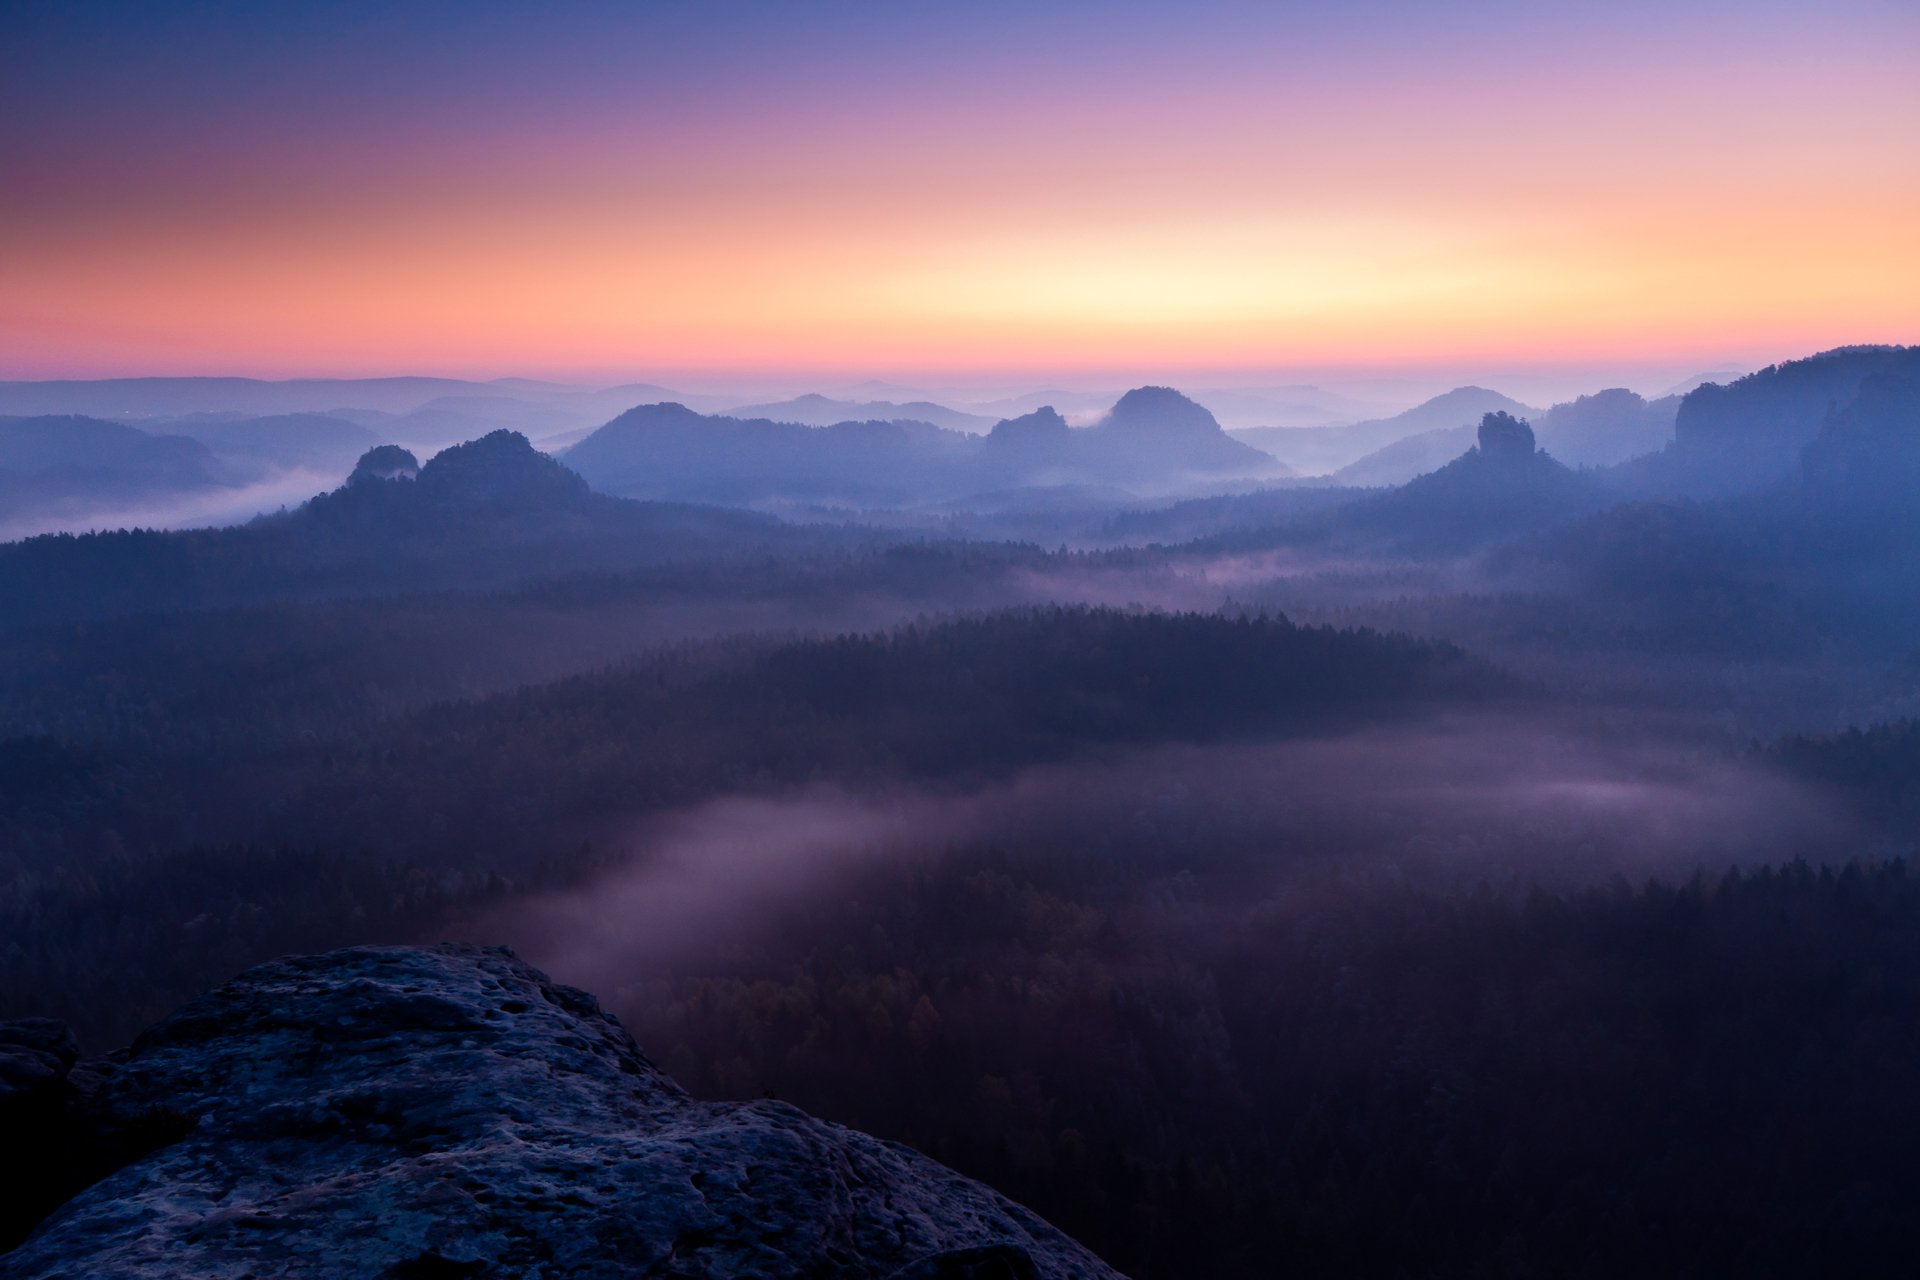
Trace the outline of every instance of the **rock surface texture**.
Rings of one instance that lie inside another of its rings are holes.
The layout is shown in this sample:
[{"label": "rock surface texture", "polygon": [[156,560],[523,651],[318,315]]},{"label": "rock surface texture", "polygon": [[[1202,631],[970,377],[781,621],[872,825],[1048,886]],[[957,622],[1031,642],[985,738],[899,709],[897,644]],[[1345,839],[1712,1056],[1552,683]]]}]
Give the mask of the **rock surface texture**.
[{"label": "rock surface texture", "polygon": [[[357,949],[267,963],[176,1012],[109,1061],[70,1068],[86,1082],[68,1120],[98,1134],[144,1134],[122,1165],[66,1202],[0,1262],[2,1277],[326,1277],[421,1280],[461,1277],[897,1277],[903,1280],[998,1280],[1114,1276],[1091,1254],[1020,1206],[908,1149],[818,1120],[780,1102],[697,1103],[654,1067],[590,995],[551,981],[504,950],[450,947]],[[43,1094],[72,1056],[53,1028],[20,1035],[12,1088]]]}]

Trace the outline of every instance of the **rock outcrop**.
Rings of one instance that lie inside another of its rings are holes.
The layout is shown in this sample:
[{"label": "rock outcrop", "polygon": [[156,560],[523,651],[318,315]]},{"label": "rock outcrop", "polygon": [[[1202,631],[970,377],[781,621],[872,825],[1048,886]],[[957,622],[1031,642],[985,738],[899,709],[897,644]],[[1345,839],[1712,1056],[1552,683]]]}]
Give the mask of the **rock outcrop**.
[{"label": "rock outcrop", "polygon": [[420,466],[416,456],[410,451],[398,445],[385,444],[374,447],[361,455],[348,479],[349,484],[400,479],[414,479],[419,475]]},{"label": "rock outcrop", "polygon": [[1504,412],[1491,412],[1484,415],[1477,429],[1477,446],[1482,456],[1504,458],[1530,458],[1536,451],[1535,433],[1527,422]]},{"label": "rock outcrop", "polygon": [[[182,1008],[97,1069],[77,1065],[56,1027],[22,1028],[7,1078],[84,1133],[65,1135],[78,1143],[137,1133],[124,1163],[62,1205],[0,1263],[3,1277],[353,1277],[359,1280],[454,1277],[815,1276],[1032,1280],[1114,1276],[1094,1256],[1020,1206],[910,1150],[815,1119],[782,1102],[698,1103],[654,1067],[588,994],[554,983],[503,949],[362,948],[268,963]],[[47,1105],[53,1080],[80,1075],[66,1104]]]}]

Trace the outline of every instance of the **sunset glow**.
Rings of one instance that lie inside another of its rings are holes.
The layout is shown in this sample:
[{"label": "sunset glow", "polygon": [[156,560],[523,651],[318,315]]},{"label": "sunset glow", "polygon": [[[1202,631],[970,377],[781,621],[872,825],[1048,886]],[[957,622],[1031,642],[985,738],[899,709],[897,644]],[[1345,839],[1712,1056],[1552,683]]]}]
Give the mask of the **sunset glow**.
[{"label": "sunset glow", "polygon": [[1844,342],[1920,337],[1920,18],[1899,4],[1650,6],[1629,23],[1618,5],[1569,17],[1485,2],[1441,14],[1399,5],[1161,8],[1065,6],[960,26],[901,7],[844,5],[807,15],[768,6],[558,6],[554,10],[365,5],[325,18],[206,6],[144,17],[89,5],[9,18],[0,86],[0,377],[137,372],[595,374],[752,368],[884,372],[1125,366],[1212,369],[1435,361],[1791,354]]}]

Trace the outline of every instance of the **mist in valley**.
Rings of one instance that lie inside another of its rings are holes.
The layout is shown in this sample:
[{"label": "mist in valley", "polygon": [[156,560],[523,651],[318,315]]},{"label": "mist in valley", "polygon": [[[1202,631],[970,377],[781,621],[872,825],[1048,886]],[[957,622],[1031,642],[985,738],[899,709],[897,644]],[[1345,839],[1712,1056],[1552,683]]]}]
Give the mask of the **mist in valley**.
[{"label": "mist in valley", "polygon": [[[1920,888],[1909,881],[1920,676],[1913,636],[1914,351],[1839,351],[1656,403],[1611,392],[1539,410],[1478,387],[1394,414],[1230,433],[1211,409],[1171,388],[1144,387],[1060,413],[1007,396],[1006,415],[872,394],[843,403],[942,419],[829,421],[838,399],[621,403],[631,392],[342,403],[226,406],[169,383],[150,413],[199,437],[16,418],[14,470],[97,487],[99,533],[42,537],[27,514],[0,548],[0,931],[7,939],[0,1008],[63,1018],[101,1050],[233,970],[289,950],[457,938],[504,944],[603,1000],[678,1079],[707,1097],[775,1096],[918,1147],[1025,1200],[1139,1274],[1260,1274],[1264,1232],[1337,1274],[1464,1269],[1518,1233],[1542,1267],[1579,1253],[1634,1266],[1647,1238],[1610,1232],[1620,1202],[1661,1223],[1699,1214],[1706,1173],[1771,1207],[1741,1229],[1786,1251],[1811,1238],[1834,1143],[1875,1169],[1891,1133],[1861,1120],[1908,1059],[1895,1048],[1865,1077],[1831,1043],[1884,1033],[1909,1045],[1898,1003],[1919,990]],[[1447,455],[1402,481],[1377,478],[1420,450],[1383,453],[1366,484],[1321,466],[1419,437]],[[1817,1096],[1828,1136],[1754,1137],[1739,1118]],[[121,472],[46,459],[68,428],[123,448]],[[1549,1227],[1538,1189],[1573,1149],[1600,1180],[1562,1185]],[[331,470],[287,465],[306,432],[358,451]],[[1670,1115],[1696,1116],[1676,1139],[1685,1178],[1649,1153]],[[1754,1181],[1790,1155],[1813,1170],[1789,1193]],[[1714,1112],[1702,1090],[1740,1069],[1740,1101]],[[1413,1224],[1389,1240],[1363,1226],[1384,1213]],[[1702,1266],[1734,1255],[1718,1236],[1696,1244]]]}]

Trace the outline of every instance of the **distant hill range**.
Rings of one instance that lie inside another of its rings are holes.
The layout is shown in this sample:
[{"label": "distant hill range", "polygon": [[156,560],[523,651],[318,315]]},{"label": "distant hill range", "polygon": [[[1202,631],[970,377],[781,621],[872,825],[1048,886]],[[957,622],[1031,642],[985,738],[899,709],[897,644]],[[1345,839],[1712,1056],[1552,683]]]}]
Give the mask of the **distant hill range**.
[{"label": "distant hill range", "polygon": [[501,431],[441,452],[423,464],[397,445],[371,449],[344,484],[289,511],[230,528],[42,536],[0,546],[0,616],[12,624],[253,603],[273,599],[382,595],[400,591],[490,588],[559,575],[772,554],[799,554],[857,544],[862,534],[835,528],[798,528],[758,513],[662,502],[634,502],[593,492],[579,475],[533,448],[523,435]]},{"label": "distant hill range", "polygon": [[151,429],[173,421],[214,416],[253,419],[299,414],[319,414],[340,418],[370,429],[377,438],[416,447],[435,448],[505,427],[535,437],[596,426],[638,402],[671,398],[711,407],[726,401],[713,397],[692,397],[644,382],[606,388],[588,388],[523,379],[485,382],[426,377],[266,380],[247,378],[167,377],[118,379],[0,382],[0,415],[83,415]]},{"label": "distant hill range", "polygon": [[[1674,439],[1674,421],[1681,397],[1671,395],[1649,402],[1630,390],[1614,388],[1563,403],[1534,416],[1531,423],[1540,447],[1562,463],[1577,467],[1609,466],[1662,449]],[[1427,431],[1394,442],[1333,473],[1334,483],[1364,487],[1400,484],[1439,468],[1475,444],[1476,426],[1466,425]]]},{"label": "distant hill range", "polygon": [[1920,347],[1855,345],[1762,369],[1725,385],[1706,383],[1687,393],[1678,406],[1672,443],[1658,454],[1621,468],[1620,486],[1647,496],[1714,497],[1759,490],[1789,481],[1798,474],[1803,451],[1819,437],[1830,417],[1849,407],[1870,377],[1910,378],[1920,373]]},{"label": "distant hill range", "polygon": [[1320,523],[1326,537],[1335,544],[1415,556],[1462,553],[1488,547],[1559,526],[1609,507],[1616,497],[1591,476],[1573,471],[1538,448],[1535,432],[1526,421],[1500,411],[1484,415],[1476,429],[1474,445],[1455,459],[1400,486],[1330,511]]},{"label": "distant hill range", "polygon": [[139,423],[141,429],[151,433],[177,435],[196,440],[227,460],[260,468],[301,468],[346,473],[362,453],[380,443],[382,438],[366,427],[342,417],[311,413],[294,413],[252,417],[236,415],[201,413],[180,418]]},{"label": "distant hill range", "polygon": [[1504,412],[1527,418],[1539,412],[1502,394],[1484,388],[1470,386],[1457,388],[1390,417],[1325,427],[1257,427],[1231,431],[1233,438],[1266,452],[1304,475],[1330,474],[1398,441],[1429,431],[1462,428],[1470,432],[1482,415],[1491,412]]},{"label": "distant hill range", "polygon": [[1166,542],[1189,536],[1179,554],[1212,555],[1271,550],[1416,560],[1477,554],[1581,519],[1612,506],[1619,498],[1593,474],[1569,469],[1538,448],[1532,428],[1523,420],[1504,413],[1484,414],[1467,449],[1436,469],[1394,488],[1363,489],[1331,485],[1305,486],[1195,500],[1164,509],[1121,515],[1110,521],[1115,534]]},{"label": "distant hill range", "polygon": [[979,434],[993,428],[996,418],[956,410],[930,401],[919,400],[907,402],[838,400],[817,394],[808,394],[784,401],[739,406],[726,410],[727,416],[739,419],[763,419],[822,427],[848,422],[879,421],[903,421],[920,422],[950,430]]},{"label": "distant hill range", "polygon": [[0,539],[47,520],[79,515],[103,506],[138,504],[182,495],[216,492],[234,484],[237,476],[204,443],[181,435],[154,435],[121,424],[72,415],[0,418]]},{"label": "distant hill range", "polygon": [[1727,387],[1701,387],[1704,403],[1680,420],[1685,433],[1668,451],[1615,470],[1656,494],[1651,500],[1625,502],[1514,554],[1527,581],[1538,580],[1543,567],[1588,597],[1622,601],[1668,646],[1754,653],[1875,650],[1895,661],[1911,663],[1920,623],[1920,406],[1920,347],[1844,350],[1762,371]]},{"label": "distant hill range", "polygon": [[1050,407],[997,423],[984,437],[915,421],[847,421],[816,428],[772,419],[700,414],[675,402],[641,406],[621,415],[565,452],[564,459],[601,491],[636,497],[673,497],[732,503],[841,503],[854,506],[912,505],[1035,486],[1109,485],[1144,493],[1168,493],[1223,479],[1282,478],[1290,471],[1262,452],[1231,438],[1206,409],[1169,387],[1147,387],[1128,392],[1094,425],[1076,429]]}]

